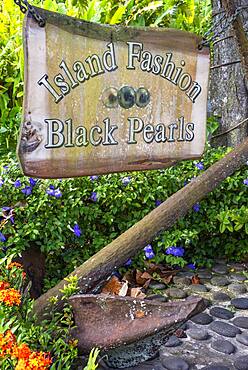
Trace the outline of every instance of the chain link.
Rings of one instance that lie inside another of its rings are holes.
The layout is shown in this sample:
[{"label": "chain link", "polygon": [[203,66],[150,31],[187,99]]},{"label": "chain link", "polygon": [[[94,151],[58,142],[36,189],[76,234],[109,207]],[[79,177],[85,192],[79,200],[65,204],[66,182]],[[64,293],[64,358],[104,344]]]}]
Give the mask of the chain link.
[{"label": "chain link", "polygon": [[[219,37],[220,37],[222,33],[228,29],[236,19],[242,10],[247,9],[248,9],[248,6],[239,6],[232,15],[227,18],[227,14],[226,13],[220,18],[216,24],[212,25],[212,27],[204,34],[203,39],[199,45],[198,49],[202,49],[203,46],[209,46],[210,42],[211,42],[215,40]],[[223,21],[225,21],[225,22],[220,31],[217,31],[213,32],[213,29],[215,29],[220,26]]]},{"label": "chain link", "polygon": [[31,4],[29,4],[27,0],[14,0],[15,4],[17,4],[19,7],[22,13],[24,13],[28,12],[38,24],[40,27],[44,27],[45,25],[45,21],[39,14]]}]

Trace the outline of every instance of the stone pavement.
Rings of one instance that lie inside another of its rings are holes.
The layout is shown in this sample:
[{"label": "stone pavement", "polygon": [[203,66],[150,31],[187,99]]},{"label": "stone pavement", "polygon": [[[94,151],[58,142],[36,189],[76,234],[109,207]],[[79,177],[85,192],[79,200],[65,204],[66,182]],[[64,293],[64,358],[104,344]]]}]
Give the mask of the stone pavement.
[{"label": "stone pavement", "polygon": [[[149,285],[149,299],[158,299],[164,301],[178,299],[183,299],[190,295],[200,295],[209,301],[209,307],[202,313],[195,316],[185,324],[172,336],[168,340],[166,344],[161,347],[157,358],[126,370],[186,370],[190,369],[215,370],[248,370],[248,272],[247,265],[234,263],[227,264],[223,261],[219,261],[211,270],[201,269],[197,271],[183,270],[174,277],[172,286],[166,289],[164,284],[154,282]],[[201,284],[191,284],[191,276],[198,274]],[[99,370],[109,368],[102,361]]]}]

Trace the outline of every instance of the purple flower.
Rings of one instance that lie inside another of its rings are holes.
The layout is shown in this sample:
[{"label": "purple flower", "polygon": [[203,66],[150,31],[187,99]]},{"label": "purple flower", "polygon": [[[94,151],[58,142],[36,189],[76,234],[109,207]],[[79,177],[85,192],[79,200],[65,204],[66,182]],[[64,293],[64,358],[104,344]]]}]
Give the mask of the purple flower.
[{"label": "purple flower", "polygon": [[129,267],[132,263],[132,259],[128,259],[124,265],[125,267]]},{"label": "purple flower", "polygon": [[46,190],[46,193],[51,196],[54,196],[54,189],[50,189],[50,188]]},{"label": "purple flower", "polygon": [[161,200],[155,200],[155,206],[157,207],[163,202]]},{"label": "purple flower", "polygon": [[92,176],[90,176],[90,180],[93,181],[97,180],[99,177],[100,176],[94,175]]},{"label": "purple flower", "polygon": [[172,247],[167,248],[166,250],[166,254],[168,255],[172,255],[178,257],[183,257],[183,256],[185,252],[184,248],[182,247],[170,246]]},{"label": "purple flower", "polygon": [[5,242],[6,241],[6,237],[0,232],[0,242]]},{"label": "purple flower", "polygon": [[0,186],[1,188],[4,183],[4,180],[0,178]]},{"label": "purple flower", "polygon": [[54,195],[57,199],[58,198],[62,197],[62,193],[59,188],[54,191]]},{"label": "purple flower", "polygon": [[204,170],[204,166],[202,162],[199,162],[194,165],[200,170]]},{"label": "purple flower", "polygon": [[5,212],[12,210],[11,209],[11,207],[2,207],[2,211]]},{"label": "purple flower", "polygon": [[147,259],[151,259],[155,257],[155,254],[153,250],[152,245],[148,244],[144,249],[145,255]]},{"label": "purple flower", "polygon": [[131,180],[131,176],[127,176],[129,177],[125,177],[121,179],[123,185],[127,186],[130,182]]},{"label": "purple flower", "polygon": [[53,185],[50,185],[48,189],[47,188],[46,192],[49,196],[53,196],[57,198],[58,198],[62,197],[62,193],[59,188],[57,189],[55,189]]},{"label": "purple flower", "polygon": [[25,188],[21,190],[23,194],[26,194],[24,195],[29,196],[32,192],[32,187],[30,186],[26,186]]},{"label": "purple flower", "polygon": [[81,231],[81,230],[78,224],[75,224],[73,228],[73,233],[74,231],[75,236],[80,237],[82,232]]},{"label": "purple flower", "polygon": [[20,180],[16,180],[14,183],[14,187],[17,188],[21,186],[21,181]]},{"label": "purple flower", "polygon": [[191,263],[187,265],[188,268],[194,270],[196,269],[196,265],[192,263]]},{"label": "purple flower", "polygon": [[244,180],[243,183],[244,185],[248,186],[248,178]]},{"label": "purple flower", "polygon": [[97,198],[97,193],[96,192],[92,192],[91,195],[90,199],[95,202],[97,201],[98,197]]},{"label": "purple flower", "polygon": [[38,181],[32,178],[29,178],[29,180],[30,184],[33,188],[37,182]]},{"label": "purple flower", "polygon": [[192,208],[193,208],[194,212],[199,212],[200,210],[200,205],[201,204],[197,203],[195,204],[194,204]]}]

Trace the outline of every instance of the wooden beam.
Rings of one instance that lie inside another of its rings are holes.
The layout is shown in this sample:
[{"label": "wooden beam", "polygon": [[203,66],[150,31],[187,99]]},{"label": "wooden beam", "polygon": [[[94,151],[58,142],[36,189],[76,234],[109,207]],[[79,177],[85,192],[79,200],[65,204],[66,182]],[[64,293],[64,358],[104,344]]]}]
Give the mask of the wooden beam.
[{"label": "wooden beam", "polygon": [[[85,293],[89,291],[104,280],[115,270],[121,266],[154,239],[161,231],[166,230],[173,226],[179,218],[184,217],[196,202],[198,202],[217,187],[220,183],[237,170],[248,160],[248,137],[244,142],[237,147],[220,160],[210,167],[193,181],[170,197],[141,220],[117,238],[72,272],[69,276],[77,275],[81,292]],[[62,294],[60,290],[69,283],[63,280],[50,290],[49,290],[35,301],[34,308],[35,313],[40,317],[44,314],[45,309],[49,309],[49,299],[54,296],[61,298]],[[63,303],[59,300],[57,309],[60,309]]]}]

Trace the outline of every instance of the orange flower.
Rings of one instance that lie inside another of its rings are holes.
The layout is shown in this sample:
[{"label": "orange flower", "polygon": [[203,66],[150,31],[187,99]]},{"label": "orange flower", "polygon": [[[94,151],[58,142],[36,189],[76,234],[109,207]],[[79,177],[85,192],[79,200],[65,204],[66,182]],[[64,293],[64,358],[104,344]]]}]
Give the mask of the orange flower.
[{"label": "orange flower", "polygon": [[17,364],[15,368],[15,370],[47,370],[50,366],[52,362],[52,360],[50,356],[50,354],[42,352],[31,352],[31,353],[28,359],[19,359]]},{"label": "orange flower", "polygon": [[14,359],[18,360],[15,370],[48,370],[52,362],[51,358],[50,353],[31,351],[27,344],[23,343],[19,345],[16,344],[16,339],[12,332],[9,330],[4,334],[0,334],[0,359],[6,356],[10,356]]},{"label": "orange flower", "polygon": [[9,306],[20,305],[21,301],[21,296],[20,292],[12,288],[8,288],[10,289],[6,289],[0,290],[0,302],[4,302],[5,304]]},{"label": "orange flower", "polygon": [[20,359],[28,359],[31,354],[31,351],[27,344],[24,343],[18,346],[17,345],[13,347],[12,353],[12,357],[14,357]]},{"label": "orange flower", "polygon": [[7,330],[5,334],[0,334],[0,358],[5,356],[11,354],[14,343],[15,345],[16,340],[15,336],[13,334],[10,330]]},{"label": "orange flower", "polygon": [[16,262],[12,262],[8,265],[7,269],[8,267],[8,270],[10,270],[14,267],[18,268],[23,269],[23,268],[22,264]]},{"label": "orange flower", "polygon": [[10,285],[8,282],[0,281],[0,290],[3,290],[9,287]]}]

